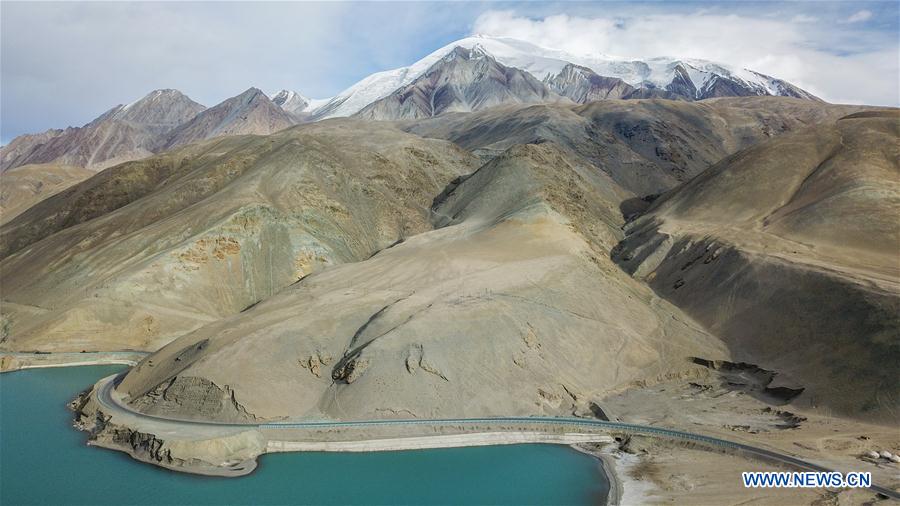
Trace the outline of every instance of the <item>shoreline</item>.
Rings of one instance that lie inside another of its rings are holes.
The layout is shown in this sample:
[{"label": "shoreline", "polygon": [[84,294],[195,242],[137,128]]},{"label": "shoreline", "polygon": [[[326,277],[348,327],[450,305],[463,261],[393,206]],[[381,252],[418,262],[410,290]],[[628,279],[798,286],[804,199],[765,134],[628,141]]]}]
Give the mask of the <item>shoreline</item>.
[{"label": "shoreline", "polygon": [[[117,401],[110,398],[111,404],[106,407],[97,388],[107,394],[111,376],[97,383],[92,391],[85,393],[71,404],[76,416],[76,428],[90,432],[89,445],[125,452],[137,460],[172,470],[196,474],[233,477],[250,474],[260,465],[255,461],[264,455],[285,452],[353,452],[398,451],[521,444],[547,444],[564,445],[577,450],[577,445],[589,444],[606,445],[614,443],[614,438],[604,433],[573,431],[558,427],[548,427],[542,430],[519,427],[515,423],[474,427],[475,432],[450,425],[441,428],[427,427],[387,427],[308,430],[214,426],[146,418],[118,407]],[[605,465],[601,463],[599,470],[617,492],[621,481],[613,474],[616,468],[611,461]]]},{"label": "shoreline", "polygon": [[[288,451],[366,452],[527,443],[566,444],[598,459],[609,482],[608,501],[612,504],[642,503],[661,493],[666,496],[672,491],[659,485],[653,470],[666,460],[645,462],[646,441],[676,450],[697,451],[709,456],[722,456],[732,464],[739,462],[740,468],[746,467],[748,458],[771,467],[787,466],[819,471],[822,466],[800,460],[793,456],[713,437],[647,426],[595,421],[596,425],[607,423],[614,427],[597,429],[605,432],[591,433],[592,429],[571,431],[573,427],[558,419],[523,418],[489,419],[390,420],[347,422],[228,424],[163,418],[136,412],[121,404],[120,394],[111,389],[116,374],[99,381],[73,403],[79,428],[90,432],[92,444],[122,451],[138,460],[183,472],[235,477],[249,474],[255,466],[247,463],[265,454]],[[635,451],[614,448],[616,430],[637,431],[627,441],[639,443]],[[894,490],[872,484],[870,491],[896,498]]]},{"label": "shoreline", "polygon": [[601,471],[607,478],[608,486],[607,501],[606,506],[621,506],[623,498],[624,488],[621,472],[615,461],[610,454],[603,451],[606,447],[593,450],[584,445],[578,444],[574,444],[569,446],[576,451],[590,456],[596,459],[599,465]]},{"label": "shoreline", "polygon": [[0,373],[7,373],[30,369],[70,367],[98,365],[121,365],[134,366],[150,352],[130,351],[111,351],[109,352],[79,352],[37,353],[15,352],[0,352]]},{"label": "shoreline", "polygon": [[59,368],[70,367],[104,365],[123,365],[132,366],[137,363],[133,361],[123,360],[115,360],[101,361],[72,362],[51,364],[28,365],[19,367],[15,369],[4,370],[0,372],[14,372],[23,370],[34,369]]},{"label": "shoreline", "polygon": [[610,443],[614,440],[610,436],[586,433],[564,433],[558,434],[546,432],[526,431],[493,431],[489,432],[471,432],[467,433],[389,438],[378,438],[344,441],[298,441],[268,440],[265,454],[287,452],[354,452],[399,451],[467,447],[510,445],[513,444],[554,444],[571,446],[584,443]]}]

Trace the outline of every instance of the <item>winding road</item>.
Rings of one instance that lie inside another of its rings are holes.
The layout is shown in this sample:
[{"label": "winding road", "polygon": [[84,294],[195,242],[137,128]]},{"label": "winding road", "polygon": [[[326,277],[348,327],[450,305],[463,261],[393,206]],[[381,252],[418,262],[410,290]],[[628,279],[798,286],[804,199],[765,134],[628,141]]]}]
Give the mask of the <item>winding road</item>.
[{"label": "winding road", "polygon": [[[643,425],[588,419],[557,417],[496,417],[453,419],[410,419],[347,421],[321,421],[253,423],[225,423],[174,419],[144,414],[133,410],[117,401],[112,394],[113,387],[125,373],[104,378],[98,382],[97,401],[109,412],[123,411],[131,416],[167,424],[188,425],[192,428],[207,426],[212,429],[227,427],[250,429],[318,429],[325,428],[397,426],[422,426],[510,424],[585,428],[602,431],[651,436],[699,443],[741,452],[755,457],[788,465],[805,471],[832,472],[831,469],[784,454],[761,448],[713,437],[683,431]],[[873,484],[869,489],[892,499],[900,501],[900,492]]]}]

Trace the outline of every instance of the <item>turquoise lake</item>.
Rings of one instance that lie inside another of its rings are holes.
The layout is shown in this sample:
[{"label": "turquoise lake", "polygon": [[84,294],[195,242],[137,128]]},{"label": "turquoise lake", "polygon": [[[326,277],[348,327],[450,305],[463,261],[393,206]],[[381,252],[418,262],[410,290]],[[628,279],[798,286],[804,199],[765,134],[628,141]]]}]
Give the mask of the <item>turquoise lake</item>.
[{"label": "turquoise lake", "polygon": [[255,473],[241,478],[211,478],[172,472],[135,461],[122,453],[85,446],[86,436],[71,427],[72,414],[65,407],[72,398],[100,378],[123,369],[119,366],[89,366],[28,370],[0,375],[0,504],[79,504],[102,505],[158,504],[337,504],[490,504],[501,505],[542,504],[603,504],[609,486],[596,460],[561,445],[522,445],[372,453],[289,453],[263,456]]}]

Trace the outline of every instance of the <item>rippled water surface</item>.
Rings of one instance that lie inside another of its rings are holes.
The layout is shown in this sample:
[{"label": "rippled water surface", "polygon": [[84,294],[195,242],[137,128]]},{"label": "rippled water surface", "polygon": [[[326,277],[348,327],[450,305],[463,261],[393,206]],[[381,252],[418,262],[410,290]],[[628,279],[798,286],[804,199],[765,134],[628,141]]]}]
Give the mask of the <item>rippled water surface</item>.
[{"label": "rippled water surface", "polygon": [[0,504],[80,504],[103,505],[144,504],[582,504],[599,504],[606,498],[607,482],[594,459],[559,445],[523,445],[370,453],[289,453],[264,456],[255,474],[237,479],[201,477],[172,472],[134,461],[121,452],[85,447],[85,435],[71,428],[71,414],[65,406],[77,393],[100,378],[123,369],[119,366],[89,366],[65,368],[28,370],[0,375]]}]

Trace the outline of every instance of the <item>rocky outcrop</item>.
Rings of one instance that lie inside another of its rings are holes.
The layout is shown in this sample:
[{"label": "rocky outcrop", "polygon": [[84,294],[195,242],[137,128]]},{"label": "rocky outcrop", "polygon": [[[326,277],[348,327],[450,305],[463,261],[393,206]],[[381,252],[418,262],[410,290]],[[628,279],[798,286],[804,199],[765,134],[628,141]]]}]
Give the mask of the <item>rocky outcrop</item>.
[{"label": "rocky outcrop", "polygon": [[[103,443],[130,448],[133,455],[140,460],[153,460],[159,463],[164,463],[168,465],[184,465],[183,459],[174,460],[172,456],[171,449],[163,448],[165,441],[158,439],[154,434],[146,434],[126,428],[112,428],[105,432],[106,439]],[[99,442],[99,438],[94,440]]]},{"label": "rocky outcrop", "polygon": [[165,442],[153,434],[143,433],[131,428],[110,423],[111,417],[104,413],[93,398],[94,390],[89,389],[79,394],[68,406],[75,414],[75,427],[89,433],[89,444],[120,449],[124,450],[138,460],[148,461],[169,466],[179,466],[184,464],[184,460],[173,458],[171,450],[165,447]]},{"label": "rocky outcrop", "polygon": [[0,372],[4,372],[16,370],[20,369],[20,365],[16,358],[11,355],[0,355]]},{"label": "rocky outcrop", "polygon": [[620,78],[600,76],[589,68],[568,63],[557,75],[545,81],[551,90],[562,96],[566,97],[577,103],[583,104],[598,100],[630,98],[635,89]]},{"label": "rocky outcrop", "polygon": [[665,90],[677,96],[692,100],[699,98],[697,87],[691,79],[690,75],[683,64],[679,63],[674,66],[672,81],[666,85]]},{"label": "rocky outcrop", "polygon": [[309,114],[309,110],[310,100],[294,91],[286,90],[282,90],[271,98],[272,102],[286,112],[298,120],[302,119]]},{"label": "rocky outcrop", "polygon": [[313,375],[318,378],[322,377],[325,366],[331,365],[334,361],[332,356],[325,352],[319,351],[318,350],[314,353],[307,357],[298,360],[300,367],[308,370]]},{"label": "rocky outcrop", "polygon": [[256,417],[250,413],[236,400],[234,391],[227,386],[221,387],[204,378],[176,376],[164,384],[158,386],[147,393],[131,401],[130,405],[139,410],[151,414],[172,418],[195,419],[207,420],[212,419],[235,423],[244,423],[256,421]]},{"label": "rocky outcrop", "polygon": [[163,438],[154,433],[151,423],[145,427],[141,421],[127,415],[105,413],[96,400],[94,389],[87,389],[68,405],[75,414],[74,427],[88,433],[88,445],[126,452],[134,459],[170,469],[198,474],[222,476],[239,476],[248,474],[256,468],[256,459],[266,451],[266,440],[257,430],[232,430],[200,436],[188,434],[175,435],[171,434]]}]

